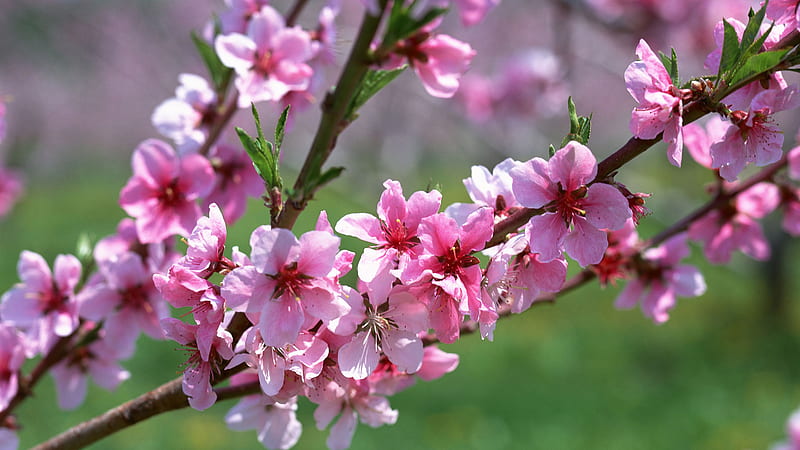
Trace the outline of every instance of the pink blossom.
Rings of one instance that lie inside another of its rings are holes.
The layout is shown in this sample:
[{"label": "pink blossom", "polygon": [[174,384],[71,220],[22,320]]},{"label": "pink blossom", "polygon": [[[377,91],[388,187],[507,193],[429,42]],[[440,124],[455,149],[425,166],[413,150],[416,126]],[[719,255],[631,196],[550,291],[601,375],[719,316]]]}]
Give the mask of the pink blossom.
[{"label": "pink blossom", "polygon": [[[494,305],[491,299],[482,298],[481,293],[482,272],[479,265],[479,261],[472,253],[483,249],[487,241],[492,237],[494,224],[492,210],[484,207],[470,215],[462,227],[453,219],[442,214],[437,214],[423,219],[420,224],[419,235],[422,251],[418,259],[411,261],[408,266],[399,276],[403,283],[409,285],[414,284],[421,285],[427,295],[418,297],[429,306],[431,324],[443,342],[451,342],[458,334],[458,324],[462,314],[469,314],[475,321],[479,318],[482,309],[494,310]],[[454,312],[453,301],[458,305]],[[439,312],[446,313],[442,317]],[[446,336],[439,335],[440,331]]]},{"label": "pink blossom", "polygon": [[185,346],[190,355],[187,362],[182,385],[183,391],[189,398],[189,405],[196,410],[205,410],[215,403],[217,396],[211,386],[212,371],[219,371],[220,362],[230,360],[233,356],[233,350],[231,349],[232,337],[229,332],[220,327],[214,337],[210,353],[204,358],[198,347],[198,335],[199,327],[195,325],[190,325],[173,318],[165,318],[161,322],[167,337]]},{"label": "pink blossom", "polygon": [[367,379],[373,393],[380,395],[393,395],[413,385],[417,377],[425,381],[430,381],[441,377],[457,368],[459,361],[459,355],[444,352],[434,345],[424,347],[421,367],[415,374],[409,374],[401,370],[384,356]]},{"label": "pink blossom", "polygon": [[16,171],[0,167],[0,218],[6,216],[22,195],[24,188],[23,177]]},{"label": "pink blossom", "polygon": [[218,145],[211,148],[209,155],[209,160],[214,171],[215,177],[214,187],[209,194],[205,202],[205,208],[209,207],[213,203],[218,203],[229,223],[235,223],[244,213],[247,206],[247,200],[252,197],[257,198],[265,193],[265,184],[255,171],[251,161],[246,153],[228,145]]},{"label": "pink blossom", "polygon": [[800,104],[800,96],[796,87],[792,86],[785,89],[775,90],[771,89],[763,91],[754,97],[748,112],[736,111],[731,114],[731,124],[722,140],[711,145],[710,150],[712,161],[712,168],[718,168],[721,176],[728,181],[735,181],[743,168],[749,163],[753,163],[757,166],[763,166],[776,162],[782,155],[783,133],[772,121],[772,115],[777,112],[794,108]]},{"label": "pink blossom", "polygon": [[177,263],[188,268],[202,278],[209,278],[214,272],[231,270],[234,266],[233,262],[223,256],[227,235],[227,230],[225,220],[218,206],[212,203],[209,207],[209,215],[200,217],[187,241],[187,254]]},{"label": "pink blossom", "polygon": [[259,327],[264,343],[269,346],[280,347],[295,341],[307,319],[331,320],[344,314],[349,310],[348,304],[338,297],[338,286],[326,278],[333,268],[340,240],[324,231],[311,231],[303,234],[299,240],[288,230],[261,226],[252,232],[250,240],[252,266],[238,267],[224,278],[222,293],[229,305],[236,310],[261,313]]},{"label": "pink blossom", "polygon": [[510,170],[520,163],[508,157],[492,169],[491,173],[484,166],[472,166],[471,177],[462,180],[473,203],[455,203],[447,207],[445,213],[449,216],[455,218],[458,223],[464,223],[469,214],[483,207],[488,207],[494,209],[495,222],[501,220],[520,208],[512,189],[512,179],[510,175]]},{"label": "pink blossom", "polygon": [[798,5],[796,0],[770,0],[767,5],[766,14],[766,18],[772,21],[777,25],[784,25],[786,30],[785,34],[797,29],[800,25],[800,11],[798,11]]},{"label": "pink blossom", "polygon": [[197,75],[185,73],[179,76],[180,86],[176,89],[174,97],[164,101],[155,109],[151,117],[151,122],[161,134],[173,140],[178,148],[179,152],[183,154],[195,151],[205,142],[208,132],[208,126],[216,114],[216,94],[205,79]]},{"label": "pink blossom", "polygon": [[635,266],[638,277],[630,281],[618,297],[615,304],[617,308],[631,308],[639,302],[644,315],[651,318],[657,323],[662,323],[669,319],[668,311],[675,306],[676,296],[689,297],[694,297],[702,295],[706,289],[705,281],[699,271],[693,266],[679,264],[680,261],[689,255],[686,232],[671,238],[659,247],[649,249],[643,253],[642,258]]},{"label": "pink blossom", "polygon": [[548,262],[560,256],[563,249],[582,266],[599,263],[607,247],[607,238],[604,229],[613,230],[621,228],[631,215],[628,202],[618,189],[608,184],[596,183],[587,186],[597,174],[597,160],[588,148],[577,142],[571,141],[548,161],[539,158],[535,158],[514,168],[510,172],[513,182],[513,191],[521,205],[531,208],[544,208],[545,213],[532,218],[526,228],[526,234],[529,240],[531,251],[539,254],[538,261]]},{"label": "pink blossom", "polygon": [[234,33],[218,36],[215,42],[215,49],[223,64],[234,69],[237,75],[235,84],[239,93],[239,107],[248,107],[252,102],[265,101],[278,101],[291,90],[305,90],[308,86],[313,70],[306,62],[314,57],[309,34],[298,27],[287,28],[284,19],[276,10],[269,6],[264,6],[252,16],[248,25],[247,35]]},{"label": "pink blossom", "polygon": [[374,427],[396,423],[398,411],[392,410],[387,399],[383,397],[371,394],[368,383],[364,380],[353,380],[343,379],[326,381],[326,377],[319,377],[320,382],[308,394],[310,400],[319,405],[314,412],[314,416],[318,429],[324,429],[338,416],[336,422],[331,428],[326,444],[332,450],[344,449],[349,447],[359,419],[368,425]]},{"label": "pink blossom", "polygon": [[98,264],[117,258],[121,254],[129,251],[138,254],[150,272],[157,273],[165,271],[181,256],[174,251],[174,245],[167,241],[145,244],[139,241],[135,221],[129,218],[124,218],[119,223],[116,230],[116,234],[100,239],[95,246],[93,254],[94,258]]},{"label": "pink blossom", "polygon": [[770,254],[769,245],[757,220],[762,218],[775,209],[780,202],[780,193],[778,187],[771,183],[763,182],[757,184],[740,194],[725,207],[713,210],[690,225],[688,232],[690,238],[704,242],[704,252],[708,260],[715,264],[723,264],[728,262],[733,251],[738,249],[747,255],[758,260],[767,260]]},{"label": "pink blossom", "polygon": [[229,428],[236,431],[257,430],[257,439],[265,447],[271,449],[288,449],[294,446],[298,441],[302,432],[302,423],[296,418],[297,402],[295,397],[286,402],[280,402],[266,395],[252,395],[245,397],[229,410],[225,417],[225,422]]},{"label": "pink blossom", "polygon": [[56,336],[61,337],[69,336],[78,327],[78,303],[73,292],[81,277],[81,264],[74,255],[58,255],[55,260],[53,273],[41,255],[28,251],[22,251],[17,267],[21,283],[17,284],[2,296],[0,307],[0,315],[5,323],[24,328],[33,327],[38,334],[40,349],[47,350],[54,341]]},{"label": "pink blossom", "polygon": [[711,169],[712,167],[711,146],[717,142],[721,141],[725,135],[728,129],[728,124],[721,119],[718,115],[713,115],[707,121],[704,127],[696,123],[692,123],[684,126],[684,143],[690,154],[697,163],[704,167]]},{"label": "pink blossom", "polygon": [[240,33],[245,33],[249,22],[253,15],[257,13],[264,6],[269,5],[269,0],[225,0],[227,9],[220,13],[221,34]]},{"label": "pink blossom", "polygon": [[25,360],[25,350],[24,337],[13,327],[4,323],[0,323],[0,411],[4,411],[17,393],[18,385],[19,372]]},{"label": "pink blossom", "polygon": [[550,261],[542,262],[538,254],[532,252],[524,236],[518,235],[511,239],[498,254],[503,254],[508,256],[510,260],[507,274],[503,279],[503,294],[506,300],[510,302],[512,313],[520,313],[526,310],[537,300],[540,293],[545,292],[558,292],[565,282],[567,270],[567,261],[562,257],[558,257]]},{"label": "pink blossom", "polygon": [[329,349],[324,340],[311,333],[301,332],[294,343],[280,347],[274,347],[265,344],[257,327],[250,327],[242,336],[237,346],[235,355],[228,366],[232,368],[244,362],[251,368],[256,369],[261,389],[264,394],[272,396],[276,395],[283,389],[286,372],[290,371],[296,374],[303,383],[318,376],[322,372],[323,363],[329,354]]},{"label": "pink blossom", "polygon": [[130,215],[136,219],[136,228],[140,241],[144,243],[152,243],[161,241],[175,234],[188,235],[200,215],[200,209],[195,200],[208,194],[213,182],[213,171],[208,161],[202,156],[195,154],[179,158],[172,147],[162,141],[150,139],[140,144],[134,152],[132,162],[134,174],[122,190],[119,201],[121,207]]},{"label": "pink blossom", "polygon": [[625,72],[625,79],[627,90],[639,104],[633,111],[630,123],[630,129],[634,136],[641,139],[653,139],[663,132],[663,140],[668,143],[667,155],[671,164],[680,167],[683,143],[682,141],[683,109],[682,93],[673,83],[665,67],[658,57],[644,40],[640,40],[635,53],[641,59],[630,64]]},{"label": "pink blossom", "polygon": [[92,277],[80,295],[80,316],[96,321],[104,321],[103,328],[109,341],[113,343],[121,357],[126,357],[132,354],[140,331],[144,332],[154,339],[162,339],[163,335],[159,320],[168,316],[167,307],[155,288],[152,279],[152,274],[146,269],[138,255],[127,251],[114,259],[98,265],[98,273]]},{"label": "pink blossom", "polygon": [[408,58],[413,69],[422,82],[427,92],[434,97],[449,98],[453,96],[459,87],[459,80],[461,76],[467,69],[472,59],[476,53],[469,44],[457,40],[447,35],[437,34],[425,40],[416,49],[425,58]]},{"label": "pink blossom", "polygon": [[417,334],[427,330],[427,308],[407,291],[394,289],[385,300],[372,300],[368,297],[354,294],[346,298],[351,308],[347,319],[341,318],[328,325],[332,332],[342,335],[352,336],[351,340],[340,348],[338,354],[339,368],[347,378],[364,379],[376,369],[382,351],[402,372],[415,373],[420,367],[423,355],[423,345]]},{"label": "pink blossom", "polygon": [[435,190],[428,193],[420,191],[414,192],[406,202],[400,182],[388,180],[383,183],[385,189],[377,206],[378,217],[363,213],[348,214],[340,219],[335,228],[338,233],[359,238],[374,245],[364,250],[358,265],[358,278],[370,284],[372,289],[381,289],[374,295],[385,298],[395,278],[389,271],[398,268],[403,271],[408,262],[417,256],[419,249],[418,227],[422,219],[436,213],[439,209],[441,201],[441,194]]},{"label": "pink blossom", "polygon": [[122,382],[130,378],[130,373],[117,364],[118,354],[105,340],[99,340],[85,347],[76,349],[65,359],[51,369],[57,390],[59,408],[67,410],[73,410],[82,404],[86,396],[87,390],[87,375],[91,375],[95,383],[107,390],[113,390]]}]

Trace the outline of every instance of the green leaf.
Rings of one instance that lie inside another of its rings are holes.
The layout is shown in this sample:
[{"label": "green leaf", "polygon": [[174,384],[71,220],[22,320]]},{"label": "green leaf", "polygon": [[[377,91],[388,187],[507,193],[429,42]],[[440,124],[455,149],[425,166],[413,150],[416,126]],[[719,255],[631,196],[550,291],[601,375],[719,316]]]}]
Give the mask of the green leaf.
[{"label": "green leaf", "polygon": [[284,139],[286,122],[287,120],[289,111],[291,106],[287,105],[283,111],[277,123],[275,131],[274,142],[274,152],[276,157],[279,156],[282,145]]},{"label": "green leaf", "polygon": [[737,34],[733,26],[725,20],[723,18],[724,36],[723,44],[718,73],[718,79],[724,79],[726,74],[731,70],[738,60],[740,55],[740,45]]},{"label": "green leaf", "polygon": [[666,69],[672,81],[673,85],[679,85],[678,66],[676,53],[673,47],[671,50],[671,56],[668,56],[663,53],[659,51],[659,57],[662,63]]},{"label": "green leaf", "polygon": [[256,143],[257,141],[251,138],[246,131],[239,127],[236,127],[235,130],[253,164],[254,168],[259,176],[263,179],[268,186],[272,185],[274,181],[271,176],[272,170],[271,172],[270,165],[265,154]]},{"label": "green leaf", "polygon": [[226,80],[232,72],[232,69],[224,66],[213,48],[210,44],[193,32],[192,31],[191,36],[193,42],[209,72],[214,87],[218,90],[225,84]]},{"label": "green leaf", "polygon": [[[568,99],[568,108],[570,123],[570,131],[564,138],[561,143],[562,148],[567,145],[568,142],[573,140],[585,145],[588,144],[591,131],[591,115],[588,117],[577,115],[575,104],[570,96]],[[555,152],[555,150],[551,144],[550,155],[551,157]]]},{"label": "green leaf", "polygon": [[370,70],[365,76],[348,106],[345,116],[347,121],[355,120],[357,112],[369,99],[400,75],[404,71],[407,66],[404,65],[403,67],[391,70]]},{"label": "green leaf", "polygon": [[341,175],[345,168],[343,167],[332,167],[320,175],[313,183],[313,189],[312,191],[317,189],[332,181],[337,178]]},{"label": "green leaf", "polygon": [[[237,126],[236,131],[244,147],[251,159],[255,169],[258,174],[264,181],[268,188],[282,188],[282,178],[281,178],[278,165],[279,161],[278,152],[273,144],[265,140],[259,115],[255,105],[251,103],[251,109],[257,129],[257,138],[252,138],[242,129]],[[278,128],[283,128],[280,124]],[[278,132],[276,128],[276,137]],[[283,131],[281,131],[281,140]],[[288,109],[283,112],[288,112]]]},{"label": "green leaf", "polygon": [[748,14],[748,22],[742,35],[741,46],[742,50],[749,48],[753,44],[763,22],[766,10],[766,2],[755,14],[751,8]]},{"label": "green leaf", "polygon": [[733,86],[750,77],[759,73],[765,73],[775,68],[781,61],[790,49],[783,49],[781,50],[769,51],[756,54],[749,57],[744,62],[731,76],[728,85]]}]

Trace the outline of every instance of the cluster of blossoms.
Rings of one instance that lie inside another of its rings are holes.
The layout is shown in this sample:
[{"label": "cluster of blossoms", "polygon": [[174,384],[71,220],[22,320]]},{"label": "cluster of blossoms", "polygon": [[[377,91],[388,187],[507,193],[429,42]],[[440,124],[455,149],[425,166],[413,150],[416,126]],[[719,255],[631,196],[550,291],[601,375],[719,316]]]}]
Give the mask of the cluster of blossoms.
[{"label": "cluster of blossoms", "polygon": [[[264,225],[251,231],[249,253],[227,245],[227,227],[243,215],[248,198],[263,195],[265,186],[246,153],[216,142],[222,117],[259,101],[299,105],[312,97],[323,65],[332,64],[338,2],[330,1],[320,10],[317,29],[306,31],[262,0],[230,0],[210,47],[229,71],[236,93],[227,97],[199,75],[183,74],[175,96],[158,106],[151,120],[176,146],[154,139],[143,141],[132,154],[132,176],[120,193],[119,204],[127,214],[114,235],[101,240],[83,263],[74,255],[58,255],[51,269],[40,254],[24,251],[17,267],[21,281],[0,299],[0,437],[11,443],[14,425],[7,413],[25,387],[20,380],[23,361],[41,354],[46,360],[72,343],[80,343],[52,366],[61,408],[76,408],[85,398],[87,375],[110,390],[131,375],[118,364],[133,354],[139,333],[175,341],[188,351],[182,387],[192,408],[206,410],[218,400],[214,385],[229,378],[232,386],[254,385],[259,390],[231,408],[225,420],[233,430],[258,430],[258,440],[267,448],[288,448],[297,443],[303,428],[295,416],[300,396],[317,405],[313,416],[320,430],[330,426],[329,448],[348,448],[358,421],[376,427],[398,420],[387,398],[420,380],[432,380],[456,369],[459,359],[432,344],[454,342],[466,331],[478,330],[482,337],[492,341],[497,320],[507,313],[521,313],[565,288],[569,258],[605,283],[628,280],[615,305],[621,309],[638,305],[656,323],[665,322],[678,297],[701,296],[707,287],[699,270],[681,262],[689,256],[688,239],[704,242],[708,261],[726,263],[735,249],[757,259],[766,259],[769,250],[758,221],[780,206],[785,208],[784,228],[800,235],[800,190],[792,185],[800,176],[800,148],[789,152],[787,179],[773,177],[746,185],[734,183],[747,163],[762,166],[781,160],[783,138],[771,120],[773,113],[798,106],[796,90],[778,75],[740,90],[721,111],[727,121],[717,119],[706,128],[684,124],[684,113],[704,94],[707,86],[680,88],[645,40],[635,50],[640,59],[625,70],[626,86],[638,104],[631,117],[630,130],[640,139],[664,138],[670,163],[680,167],[684,145],[696,160],[718,174],[717,198],[724,202],[657,244],[639,239],[636,229],[647,195],[634,193],[599,168],[595,155],[576,134],[547,159],[505,160],[491,170],[477,165],[464,183],[472,202],[443,206],[439,191],[417,191],[406,197],[399,181],[386,180],[375,214],[348,213],[332,225],[323,211],[314,229],[298,236],[288,228]],[[373,44],[375,64],[387,69],[409,64],[433,97],[452,97],[474,53],[469,45],[436,31],[440,20],[434,19],[391,45]],[[768,49],[798,25],[777,1],[767,13],[778,22],[765,44]],[[477,23],[498,0],[455,1],[465,25]],[[358,238],[369,245],[360,255],[341,249],[338,234]],[[385,2],[364,1],[368,14],[383,14]],[[168,305],[183,310],[186,321],[172,318]],[[184,238],[186,252],[176,251],[174,235]],[[341,282],[356,264],[356,283]],[[707,62],[710,71],[719,63],[719,50]]]}]

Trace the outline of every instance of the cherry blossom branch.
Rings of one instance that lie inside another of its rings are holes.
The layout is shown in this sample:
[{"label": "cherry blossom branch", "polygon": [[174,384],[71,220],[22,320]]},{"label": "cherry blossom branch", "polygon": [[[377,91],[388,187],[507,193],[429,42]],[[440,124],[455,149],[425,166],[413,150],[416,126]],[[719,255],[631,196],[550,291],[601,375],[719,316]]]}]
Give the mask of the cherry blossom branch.
[{"label": "cherry blossom branch", "polygon": [[710,201],[657,235],[647,240],[643,244],[644,248],[654,247],[662,243],[671,237],[683,231],[687,230],[690,224],[704,216],[712,210],[723,207],[738,195],[759,183],[772,179],[775,174],[787,164],[787,155],[785,152],[780,160],[767,167],[757,174],[749,178],[744,182],[727,191],[721,191]]},{"label": "cherry blossom branch", "polygon": [[[360,84],[370,67],[369,50],[381,22],[382,14],[374,16],[366,12],[353,46],[334,90],[326,96],[321,106],[322,114],[317,131],[303,166],[294,185],[294,191],[285,202],[284,207],[275,225],[282,228],[292,228],[298,217],[319,186],[312,186],[312,182],[320,176],[321,169],[333,150],[338,136],[346,125],[344,121],[347,109]],[[386,5],[386,1],[381,1],[382,12]]]},{"label": "cherry blossom branch", "polygon": [[[33,448],[38,450],[53,449],[76,449],[84,447],[112,434],[156,415],[166,412],[185,408],[189,406],[187,397],[182,390],[183,377],[181,376],[162,385],[157,388],[112,409],[96,417],[75,426],[39,445]],[[251,385],[242,385],[215,389],[218,394],[218,400],[222,400],[240,397],[258,392]],[[246,365],[242,364],[234,368],[224,371],[213,380],[212,384],[216,384],[245,369]]]}]

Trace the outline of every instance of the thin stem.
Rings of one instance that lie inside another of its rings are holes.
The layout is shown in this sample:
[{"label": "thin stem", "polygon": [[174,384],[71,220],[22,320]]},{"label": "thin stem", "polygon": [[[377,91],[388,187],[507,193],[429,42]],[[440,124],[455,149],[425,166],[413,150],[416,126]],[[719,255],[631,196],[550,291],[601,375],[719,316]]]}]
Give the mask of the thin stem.
[{"label": "thin stem", "polygon": [[322,114],[317,131],[303,166],[294,185],[294,194],[287,199],[276,225],[283,228],[292,228],[299,215],[305,208],[318,186],[313,186],[316,177],[320,175],[322,167],[334,149],[337,137],[345,125],[344,120],[347,109],[360,84],[370,67],[369,50],[380,24],[382,14],[375,17],[366,12],[355,42],[334,90],[328,94],[322,104]]},{"label": "thin stem", "polygon": [[238,110],[238,92],[234,92],[230,100],[220,116],[219,116],[210,130],[208,136],[201,146],[198,151],[199,155],[207,156],[211,148],[217,141],[228,124]]},{"label": "thin stem", "polygon": [[297,0],[292,8],[288,13],[286,17],[286,25],[290,27],[295,24],[300,14],[309,1],[307,0]]}]

